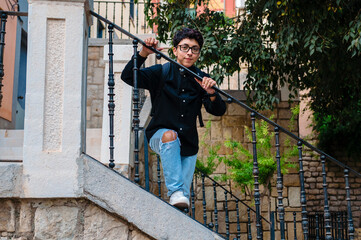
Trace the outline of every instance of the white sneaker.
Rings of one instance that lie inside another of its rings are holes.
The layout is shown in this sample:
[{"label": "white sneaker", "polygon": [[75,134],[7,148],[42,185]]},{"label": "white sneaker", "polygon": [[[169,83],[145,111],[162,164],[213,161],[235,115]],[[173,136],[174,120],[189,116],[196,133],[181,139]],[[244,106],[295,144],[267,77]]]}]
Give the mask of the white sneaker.
[{"label": "white sneaker", "polygon": [[189,199],[186,197],[184,195],[182,191],[177,191],[173,193],[170,198],[170,204],[178,208],[188,208],[189,206]]}]

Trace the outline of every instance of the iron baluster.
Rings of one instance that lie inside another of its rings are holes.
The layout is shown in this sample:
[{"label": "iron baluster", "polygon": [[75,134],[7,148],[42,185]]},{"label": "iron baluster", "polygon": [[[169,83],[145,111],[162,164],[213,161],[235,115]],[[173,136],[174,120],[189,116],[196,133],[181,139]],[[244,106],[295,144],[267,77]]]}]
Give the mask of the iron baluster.
[{"label": "iron baluster", "polygon": [[115,22],[115,14],[116,2],[113,2],[113,22]]},{"label": "iron baluster", "polygon": [[328,201],[327,185],[326,178],[325,159],[327,158],[323,155],[321,155],[322,170],[323,180],[324,199],[324,222],[325,224],[326,236],[325,240],[330,240],[332,239],[331,232],[330,219],[330,215]]},{"label": "iron baluster", "polygon": [[235,239],[240,240],[240,236],[241,232],[240,225],[239,210],[239,201],[240,200],[236,199],[236,211],[237,227],[237,238]]},{"label": "iron baluster", "polygon": [[[123,23],[124,13],[124,4],[121,4],[121,27],[123,27]],[[122,37],[123,33],[121,31],[121,39],[124,39]]]},{"label": "iron baluster", "polygon": [[133,86],[134,84],[133,91],[133,119],[134,141],[134,164],[135,170],[134,181],[135,183],[139,183],[139,121],[140,123],[139,116],[139,100],[138,79],[138,75],[137,56],[138,40],[133,40],[134,58],[133,56],[134,65],[133,72],[134,70],[133,79]]},{"label": "iron baluster", "polygon": [[316,231],[316,240],[320,240],[320,235],[319,228],[320,230],[319,225],[319,216],[317,212],[315,216]]},{"label": "iron baluster", "polygon": [[252,134],[253,154],[253,165],[254,185],[254,194],[256,210],[256,221],[257,235],[257,239],[263,239],[261,227],[260,206],[260,199],[259,184],[258,180],[259,174],[258,164],[257,155],[257,145],[256,147],[257,142],[256,138],[255,119],[255,112],[251,112],[252,130]]},{"label": "iron baluster", "polygon": [[252,240],[251,224],[250,213],[250,208],[247,208],[248,221],[247,222],[247,233],[248,231],[247,238],[248,240]]},{"label": "iron baluster", "polygon": [[300,141],[298,141],[297,146],[298,144],[299,160],[299,172],[301,189],[301,193],[300,199],[302,210],[302,226],[303,230],[304,240],[308,240],[308,222],[307,217],[306,202],[307,204],[305,188],[304,183],[304,173],[303,166],[302,147],[302,142]]},{"label": "iron baluster", "polygon": [[335,218],[335,214],[334,212],[330,214],[331,216],[331,225],[330,223],[331,227],[331,233],[332,239],[335,239],[337,228]]},{"label": "iron baluster", "polygon": [[206,207],[205,191],[205,187],[204,180],[205,176],[202,172],[201,176],[202,180],[202,193],[203,199],[202,203],[203,207],[203,215],[204,225],[207,226],[207,222]]},{"label": "iron baluster", "polygon": [[342,226],[341,221],[341,212],[337,212],[337,232],[336,237],[337,239],[341,239]]},{"label": "iron baluster", "polygon": [[137,3],[136,6],[137,6],[136,17],[136,34],[140,33],[138,32],[139,20],[139,13],[138,15],[139,9],[139,3]]},{"label": "iron baluster", "polygon": [[143,128],[144,142],[144,162],[145,180],[145,188],[148,193],[150,189],[149,182],[149,169],[148,152],[148,144],[146,135],[144,130],[146,130]]},{"label": "iron baluster", "polygon": [[297,240],[297,228],[296,223],[297,225],[296,218],[296,212],[293,212],[293,216],[294,228],[294,240]]},{"label": "iron baluster", "polygon": [[348,231],[348,235],[350,240],[353,240],[354,238],[354,228],[352,215],[351,204],[350,192],[349,177],[348,179],[349,173],[349,169],[347,168],[344,169],[345,184],[346,192],[347,209],[347,213]]},{"label": "iron baluster", "polygon": [[113,33],[114,33],[113,29],[113,25],[108,25],[109,37],[109,54],[108,52],[109,60],[109,67],[108,82],[109,92],[108,97],[109,95],[109,101],[108,105],[109,113],[110,135],[109,133],[110,143],[109,149],[110,151],[110,161],[109,165],[110,169],[115,167],[114,160],[114,111],[115,107],[114,98],[114,85],[115,87],[113,68]]},{"label": "iron baluster", "polygon": [[4,72],[4,67],[3,60],[4,56],[5,40],[6,28],[5,30],[7,19],[7,15],[6,13],[2,13],[1,16],[1,22],[0,27],[1,25],[0,38],[0,106],[1,108],[3,96],[2,91],[2,87],[4,86],[2,82],[3,82]]},{"label": "iron baluster", "polygon": [[[106,13],[105,18],[108,19],[108,2],[104,3],[106,4],[106,8],[105,13],[105,15]],[[105,30],[105,39],[106,37],[107,39],[107,35],[106,34],[107,34]],[[105,28],[107,25],[107,23],[105,23]]]},{"label": "iron baluster", "polygon": [[272,211],[270,213],[270,223],[271,221],[270,228],[270,238],[271,240],[275,240],[275,213],[276,212]]},{"label": "iron baluster", "polygon": [[277,182],[278,202],[278,210],[279,214],[280,228],[281,240],[285,240],[285,228],[284,213],[283,198],[282,194],[283,190],[283,183],[281,170],[280,155],[279,133],[279,128],[275,126],[274,132],[275,130],[275,141],[276,151],[277,171]]},{"label": "iron baluster", "polygon": [[194,177],[191,184],[191,201],[192,207],[191,205],[192,213],[192,218],[195,219],[195,200],[194,185]]},{"label": "iron baluster", "polygon": [[225,216],[226,232],[226,239],[228,240],[230,236],[229,227],[229,217],[228,206],[227,191],[224,192],[225,198]]},{"label": "iron baluster", "polygon": [[161,156],[157,155],[157,177],[158,181],[157,179],[158,187],[158,197],[161,198],[161,180],[160,165],[160,157]]},{"label": "iron baluster", "polygon": [[214,208],[215,224],[215,230],[218,234],[218,216],[217,201],[216,185],[216,184],[217,183],[213,182],[214,199]]}]

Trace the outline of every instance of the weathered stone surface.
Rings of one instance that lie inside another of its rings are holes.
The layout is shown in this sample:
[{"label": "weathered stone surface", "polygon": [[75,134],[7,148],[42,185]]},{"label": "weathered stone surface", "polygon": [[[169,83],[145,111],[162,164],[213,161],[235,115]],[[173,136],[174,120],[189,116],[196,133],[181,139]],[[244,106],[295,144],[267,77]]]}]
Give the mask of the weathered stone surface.
[{"label": "weathered stone surface", "polygon": [[60,239],[64,240],[71,239],[80,239],[78,234],[79,234],[77,227],[78,227],[78,218],[79,208],[72,206],[60,206],[52,205],[52,203],[46,202],[44,204],[40,202],[35,212],[34,225],[34,239]]},{"label": "weathered stone surface", "polygon": [[288,187],[288,191],[289,191],[288,195],[289,203],[290,207],[299,207],[301,206],[300,199],[300,188],[298,187]]},{"label": "weathered stone surface", "polygon": [[15,230],[15,207],[12,201],[10,200],[5,200],[0,208],[0,233],[1,231],[8,232],[14,232]]},{"label": "weathered stone surface", "polygon": [[22,165],[14,164],[8,164],[6,165],[1,165],[0,168],[0,196],[4,198],[7,197],[18,197],[21,195],[22,191]]},{"label": "weathered stone surface", "polygon": [[19,231],[22,232],[31,232],[32,230],[32,220],[33,216],[32,214],[31,203],[26,201],[23,201],[20,206],[19,223]]},{"label": "weathered stone surface", "polygon": [[99,239],[108,240],[116,239],[123,240],[128,240],[128,235],[129,229],[127,225],[121,220],[110,215],[103,210],[93,204],[89,204],[85,209],[84,214],[84,239],[91,240],[95,240]]},{"label": "weathered stone surface", "polygon": [[234,115],[245,116],[247,112],[245,109],[237,104],[227,104],[227,115],[233,116]]},{"label": "weathered stone surface", "polygon": [[133,230],[131,233],[130,240],[151,240],[151,238],[150,238],[139,231],[137,230]]},{"label": "weathered stone surface", "polygon": [[300,180],[298,175],[294,174],[287,174],[289,175],[285,175],[283,179],[284,186],[290,186],[294,187],[296,186],[300,186]]}]

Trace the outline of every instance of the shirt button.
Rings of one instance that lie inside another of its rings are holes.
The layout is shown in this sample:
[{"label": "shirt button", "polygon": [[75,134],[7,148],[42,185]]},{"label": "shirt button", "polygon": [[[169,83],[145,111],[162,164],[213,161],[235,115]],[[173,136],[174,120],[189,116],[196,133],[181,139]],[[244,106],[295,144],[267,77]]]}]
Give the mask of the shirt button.
[{"label": "shirt button", "polygon": [[180,128],[180,131],[182,131],[182,128]]},{"label": "shirt button", "polygon": [[182,92],[186,91],[184,90],[186,89],[182,89]]},{"label": "shirt button", "polygon": [[183,100],[183,104],[184,103],[187,101]]},{"label": "shirt button", "polygon": [[184,117],[183,113],[181,116],[182,117]]}]

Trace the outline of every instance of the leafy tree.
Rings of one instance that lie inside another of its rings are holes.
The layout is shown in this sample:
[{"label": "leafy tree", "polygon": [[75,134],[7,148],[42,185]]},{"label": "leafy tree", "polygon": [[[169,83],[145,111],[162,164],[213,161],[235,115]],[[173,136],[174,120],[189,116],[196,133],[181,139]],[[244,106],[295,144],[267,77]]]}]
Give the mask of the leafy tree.
[{"label": "leafy tree", "polygon": [[210,73],[220,84],[225,76],[230,75],[239,69],[240,61],[248,64],[248,73],[244,88],[254,92],[249,98],[257,108],[271,108],[278,102],[277,93],[281,86],[287,86],[291,92],[290,97],[295,98],[300,90],[309,89],[307,96],[311,98],[309,108],[314,111],[314,128],[319,134],[319,143],[321,148],[327,152],[333,149],[346,150],[349,154],[358,153],[361,146],[361,96],[361,1],[357,0],[247,0],[244,13],[240,17],[232,19],[228,18],[222,13],[210,11],[207,7],[207,0],[188,0],[176,1],[172,0],[161,4],[152,5],[149,1],[145,11],[150,12],[148,20],[150,24],[157,24],[159,39],[165,43],[177,29],[186,26],[196,28],[204,34],[206,40],[199,63],[199,67],[210,67]]}]

